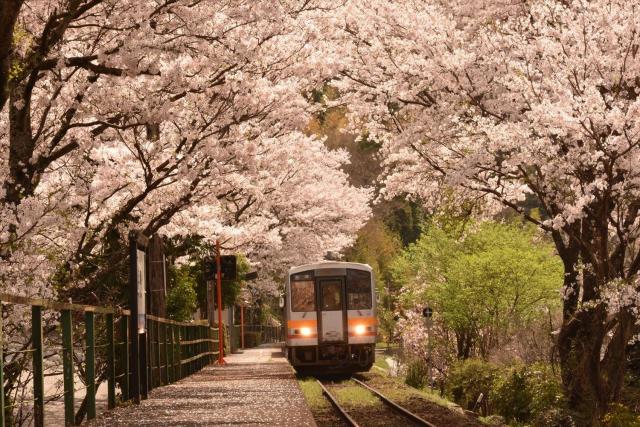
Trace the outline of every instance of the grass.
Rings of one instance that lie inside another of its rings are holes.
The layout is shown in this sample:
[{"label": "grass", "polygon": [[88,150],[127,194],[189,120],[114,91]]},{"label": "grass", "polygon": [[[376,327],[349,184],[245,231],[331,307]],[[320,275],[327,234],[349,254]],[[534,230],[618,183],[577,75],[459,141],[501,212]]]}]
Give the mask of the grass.
[{"label": "grass", "polygon": [[376,342],[376,348],[387,349],[396,349],[400,347],[398,343],[393,342],[393,343],[382,342],[378,342],[377,344]]},{"label": "grass", "polygon": [[461,412],[459,405],[441,396],[440,393],[430,389],[416,389],[412,388],[412,392],[413,391],[421,396],[427,400],[439,405]]},{"label": "grass", "polygon": [[399,388],[385,390],[387,396],[391,399],[401,400],[411,395],[419,396],[433,403],[452,409],[459,409],[459,406],[443,397],[437,392],[430,389],[418,389],[407,385],[403,383],[406,387],[397,387]]},{"label": "grass", "polygon": [[[365,389],[352,382],[346,382],[341,385],[330,390],[342,404],[353,406],[365,406],[378,404],[377,398]],[[314,377],[299,377],[298,382],[308,404],[313,409],[322,409],[330,407],[328,400],[323,396],[321,388]]]},{"label": "grass", "polygon": [[331,405],[322,394],[322,390],[315,378],[311,377],[298,377],[298,383],[302,391],[309,406],[313,409],[323,409],[327,408]]},{"label": "grass", "polygon": [[386,359],[386,356],[382,355],[378,355],[376,358],[374,365],[381,369],[385,371],[389,371],[390,367]]},{"label": "grass", "polygon": [[433,403],[447,408],[456,412],[462,412],[459,406],[453,402],[441,396],[439,392],[428,388],[418,389],[405,384],[402,377],[395,378],[388,375],[389,366],[386,360],[381,360],[380,364],[377,362],[382,358],[376,358],[376,362],[374,366],[378,366],[382,369],[377,369],[369,373],[370,377],[375,380],[376,376],[382,377],[395,382],[402,383],[403,387],[391,388],[385,391],[390,399],[401,400],[411,395],[419,396]]},{"label": "grass", "polygon": [[367,390],[356,384],[350,381],[341,387],[331,390],[341,404],[347,405],[352,407],[365,406],[375,406],[379,405],[379,399]]}]

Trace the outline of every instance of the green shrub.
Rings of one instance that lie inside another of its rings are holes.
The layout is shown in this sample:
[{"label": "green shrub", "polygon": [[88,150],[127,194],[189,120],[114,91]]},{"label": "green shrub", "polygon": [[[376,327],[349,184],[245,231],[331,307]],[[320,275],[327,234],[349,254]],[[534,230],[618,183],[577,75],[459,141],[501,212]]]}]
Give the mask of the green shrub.
[{"label": "green shrub", "polygon": [[552,408],[538,414],[534,420],[532,424],[535,427],[576,427],[576,425],[572,418],[564,408]]},{"label": "green shrub", "polygon": [[566,409],[566,402],[563,391],[561,380],[557,374],[552,370],[551,366],[542,364],[532,364],[527,369],[527,386],[530,390],[532,397],[531,406],[531,415],[535,418],[544,413],[554,408],[557,408],[562,410]]},{"label": "green shrub", "polygon": [[418,389],[423,388],[428,385],[428,366],[423,360],[419,359],[414,359],[408,363],[406,375],[405,379],[405,383],[410,386]]},{"label": "green shrub", "polygon": [[452,368],[448,378],[447,391],[454,401],[460,405],[468,409],[472,410],[481,392],[484,397],[482,406],[484,415],[488,413],[489,406],[487,400],[498,373],[498,367],[488,362],[478,359],[470,359],[456,363]]},{"label": "green shrub", "polygon": [[175,320],[184,321],[191,319],[193,312],[197,309],[196,278],[192,275],[188,266],[181,266],[177,268],[171,268],[169,272],[172,278],[173,285],[170,289],[167,296],[166,307],[168,317]]},{"label": "green shrub", "polygon": [[496,414],[501,416],[509,423],[533,423],[537,426],[571,426],[571,420],[565,413],[565,402],[559,377],[545,364],[517,365],[503,368],[482,360],[470,359],[458,363],[452,367],[447,384],[447,392],[455,402],[468,409],[473,409],[480,394],[484,396],[482,403],[476,410],[480,409],[482,415]]},{"label": "green shrub", "polygon": [[621,404],[612,404],[609,411],[603,420],[604,427],[640,427],[640,416],[637,415],[627,407]]},{"label": "green shrub", "polygon": [[480,421],[485,424],[490,426],[494,426],[501,427],[505,426],[505,422],[504,418],[498,415],[490,415],[486,417],[480,417]]},{"label": "green shrub", "polygon": [[528,421],[531,417],[531,404],[533,397],[527,382],[527,368],[523,366],[516,366],[500,372],[493,385],[491,391],[491,399],[494,411],[504,417],[507,422],[518,421]]},{"label": "green shrub", "polygon": [[552,408],[564,408],[564,401],[561,386],[559,379],[548,366],[540,364],[528,365],[530,366],[520,365],[512,366],[501,371],[493,385],[491,392],[491,400],[493,404],[493,410],[504,417],[507,421],[528,422],[537,419]]}]

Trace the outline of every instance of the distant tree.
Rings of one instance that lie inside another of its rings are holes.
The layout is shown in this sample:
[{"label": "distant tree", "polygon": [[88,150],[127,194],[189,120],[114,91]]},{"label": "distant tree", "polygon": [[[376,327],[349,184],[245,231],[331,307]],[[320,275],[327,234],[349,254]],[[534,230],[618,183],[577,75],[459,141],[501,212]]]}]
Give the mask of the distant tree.
[{"label": "distant tree", "polygon": [[397,288],[393,288],[390,273],[390,267],[393,260],[402,250],[400,239],[385,224],[380,215],[376,215],[359,231],[358,236],[353,246],[345,250],[345,257],[347,261],[364,263],[370,265],[373,270],[379,302],[378,309],[378,317],[380,330],[388,341],[392,340],[395,330],[395,321],[394,316]]},{"label": "distant tree", "polygon": [[188,264],[175,267],[171,267],[169,271],[171,286],[168,292],[167,299],[167,314],[169,318],[180,321],[190,320],[197,307],[197,296],[196,292],[197,278],[193,270]]},{"label": "distant tree", "polygon": [[548,311],[559,307],[558,294],[562,285],[562,262],[554,253],[553,246],[539,235],[534,227],[513,223],[506,224],[493,222],[473,223],[454,232],[452,228],[446,230],[434,222],[426,227],[421,238],[407,249],[394,263],[392,271],[396,280],[403,285],[403,305],[408,309],[428,305],[434,309],[443,325],[454,332],[457,358],[463,359],[477,355],[486,357],[492,349],[502,348],[512,339],[515,332],[536,320],[547,315]]}]

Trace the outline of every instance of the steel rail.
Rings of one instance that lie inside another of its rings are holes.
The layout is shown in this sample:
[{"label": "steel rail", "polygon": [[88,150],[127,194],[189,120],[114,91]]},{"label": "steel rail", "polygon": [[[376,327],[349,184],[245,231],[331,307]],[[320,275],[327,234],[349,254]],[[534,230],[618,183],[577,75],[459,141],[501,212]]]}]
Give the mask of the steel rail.
[{"label": "steel rail", "polygon": [[392,407],[414,421],[423,426],[430,427],[437,427],[437,426],[427,421],[394,402],[381,393],[377,390],[373,388],[361,381],[353,377],[350,379],[352,380],[369,391],[374,394],[383,401],[383,402]]},{"label": "steel rail", "polygon": [[322,383],[320,380],[316,379],[316,380],[322,389],[322,391],[332,404],[338,411],[344,419],[348,422],[350,426],[355,427],[360,427],[359,425],[339,404],[335,398]]}]

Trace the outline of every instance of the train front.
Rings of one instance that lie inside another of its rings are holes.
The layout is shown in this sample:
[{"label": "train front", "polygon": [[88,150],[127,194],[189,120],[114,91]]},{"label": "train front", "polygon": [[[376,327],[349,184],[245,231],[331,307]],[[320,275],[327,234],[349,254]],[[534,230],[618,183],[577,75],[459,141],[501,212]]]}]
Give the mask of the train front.
[{"label": "train front", "polygon": [[292,268],[289,273],[286,304],[287,330],[286,348],[289,361],[299,371],[318,373],[345,373],[370,370],[375,358],[375,345],[377,330],[377,323],[375,311],[375,289],[371,266],[363,264],[335,262],[319,263]]}]

